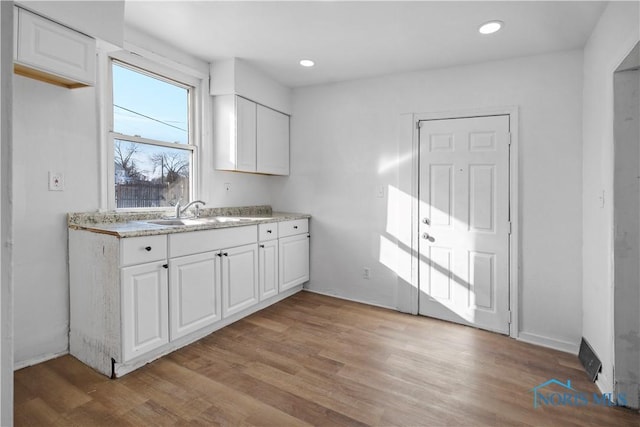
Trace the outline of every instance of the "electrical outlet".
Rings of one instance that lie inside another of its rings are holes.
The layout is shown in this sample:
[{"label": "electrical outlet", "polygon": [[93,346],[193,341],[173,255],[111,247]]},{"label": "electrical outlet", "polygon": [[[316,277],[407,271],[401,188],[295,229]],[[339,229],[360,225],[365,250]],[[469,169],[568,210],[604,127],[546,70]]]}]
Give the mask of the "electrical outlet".
[{"label": "electrical outlet", "polygon": [[227,193],[231,191],[231,184],[229,183],[224,183],[225,192],[227,192]]},{"label": "electrical outlet", "polygon": [[370,280],[370,268],[366,267],[364,267],[363,270],[363,278],[368,280],[369,278]]},{"label": "electrical outlet", "polygon": [[63,174],[59,172],[53,172],[49,171],[49,177],[48,181],[49,185],[49,191],[63,191],[64,189],[64,174]]}]

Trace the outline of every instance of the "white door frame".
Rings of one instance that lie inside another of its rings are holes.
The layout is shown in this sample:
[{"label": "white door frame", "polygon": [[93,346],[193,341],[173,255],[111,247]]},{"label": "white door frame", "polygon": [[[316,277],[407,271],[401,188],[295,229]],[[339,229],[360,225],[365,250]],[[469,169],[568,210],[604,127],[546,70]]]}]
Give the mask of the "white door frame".
[{"label": "white door frame", "polygon": [[[487,116],[508,115],[511,137],[509,167],[509,207],[512,229],[509,238],[509,302],[511,314],[511,321],[509,329],[509,336],[517,339],[519,332],[519,309],[520,305],[519,288],[520,255],[519,222],[519,155],[518,151],[519,121],[517,105],[504,107],[486,108],[440,112],[406,114],[402,116],[401,122],[400,149],[411,150],[411,168],[401,168],[399,179],[401,183],[405,182],[405,191],[410,192],[412,201],[411,214],[412,227],[411,248],[411,292],[401,294],[399,285],[398,308],[402,311],[406,311],[414,314],[418,314],[419,292],[418,269],[419,238],[417,228],[419,217],[418,207],[419,203],[419,131],[418,122],[426,120],[467,118]],[[405,127],[409,125],[410,120],[412,129],[410,133]]]},{"label": "white door frame", "polygon": [[13,425],[14,361],[13,352],[14,348],[13,339],[13,186],[12,148],[13,144],[12,119],[13,91],[13,40],[14,6],[12,1],[0,1],[0,70],[0,133],[2,144],[0,152],[0,220],[0,363],[0,425]]}]

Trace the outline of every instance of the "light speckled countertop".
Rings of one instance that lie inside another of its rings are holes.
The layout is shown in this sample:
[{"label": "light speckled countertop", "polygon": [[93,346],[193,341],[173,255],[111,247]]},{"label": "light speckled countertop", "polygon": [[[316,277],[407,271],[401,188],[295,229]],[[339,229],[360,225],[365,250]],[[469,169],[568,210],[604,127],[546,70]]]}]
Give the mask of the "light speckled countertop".
[{"label": "light speckled countertop", "polygon": [[[237,221],[196,223],[185,225],[165,225],[153,224],[145,221],[166,218],[170,215],[165,212],[102,212],[68,213],[68,225],[70,229],[91,231],[97,233],[113,235],[121,238],[168,234],[212,229],[245,226],[258,224],[310,218],[308,214],[273,212],[270,206],[250,206],[235,208],[216,208],[200,209],[200,218],[230,217],[241,219]],[[189,219],[191,215],[185,215],[182,219]]]}]

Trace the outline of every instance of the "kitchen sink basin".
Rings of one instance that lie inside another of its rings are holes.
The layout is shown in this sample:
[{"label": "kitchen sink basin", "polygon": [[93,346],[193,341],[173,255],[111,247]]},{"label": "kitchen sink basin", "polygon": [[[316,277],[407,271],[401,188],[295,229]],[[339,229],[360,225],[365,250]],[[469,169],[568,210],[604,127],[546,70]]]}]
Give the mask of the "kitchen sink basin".
[{"label": "kitchen sink basin", "polygon": [[145,221],[146,223],[165,226],[190,226],[203,225],[217,223],[226,223],[247,222],[252,221],[252,218],[234,217],[226,217],[220,216],[218,217],[187,218],[181,219],[174,218],[151,220]]},{"label": "kitchen sink basin", "polygon": [[225,223],[228,222],[247,222],[252,220],[250,218],[232,217],[211,217],[209,218],[200,218],[203,220],[211,222]]},{"label": "kitchen sink basin", "polygon": [[160,219],[156,220],[152,220],[144,221],[151,224],[167,226],[176,226],[195,225],[199,225],[203,223],[203,222],[197,219]]}]

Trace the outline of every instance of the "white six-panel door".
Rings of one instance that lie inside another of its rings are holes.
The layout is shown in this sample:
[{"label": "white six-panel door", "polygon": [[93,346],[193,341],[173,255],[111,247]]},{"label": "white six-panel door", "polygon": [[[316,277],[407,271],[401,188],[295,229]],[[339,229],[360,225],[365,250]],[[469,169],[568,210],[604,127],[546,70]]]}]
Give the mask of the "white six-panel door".
[{"label": "white six-panel door", "polygon": [[419,313],[425,315],[503,333],[509,333],[509,115],[483,117],[421,121],[419,135],[420,147],[419,260]]}]

